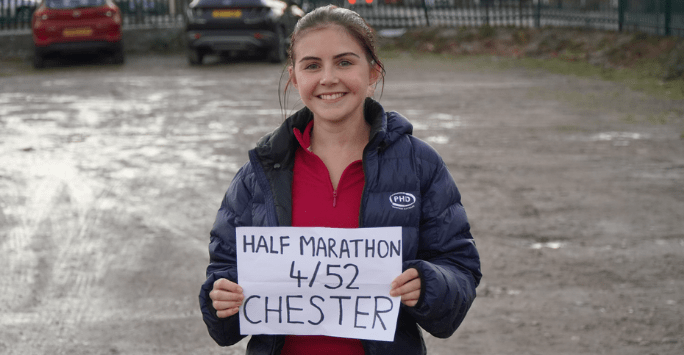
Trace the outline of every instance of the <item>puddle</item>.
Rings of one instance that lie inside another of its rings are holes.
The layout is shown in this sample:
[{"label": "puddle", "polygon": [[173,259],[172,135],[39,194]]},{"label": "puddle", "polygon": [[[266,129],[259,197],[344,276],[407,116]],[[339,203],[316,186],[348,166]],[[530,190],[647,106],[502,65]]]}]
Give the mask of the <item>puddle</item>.
[{"label": "puddle", "polygon": [[382,37],[389,38],[393,38],[400,37],[406,32],[406,28],[401,28],[397,29],[383,29],[378,31],[378,34]]},{"label": "puddle", "polygon": [[[49,91],[28,94],[0,92],[0,153],[4,154],[0,168],[0,173],[25,179],[30,176],[34,179],[59,182],[74,190],[73,183],[95,176],[105,177],[109,184],[112,178],[123,189],[136,189],[140,180],[160,180],[155,183],[170,188],[177,188],[199,176],[209,175],[226,180],[239,169],[246,157],[228,158],[222,154],[225,150],[239,148],[254,139],[247,135],[262,135],[275,127],[282,115],[281,110],[257,99],[235,100],[202,96],[203,91],[198,91],[185,100],[179,100],[179,80],[163,81],[164,88],[151,92],[141,92],[135,88],[158,84],[146,77],[106,79],[113,87],[105,92],[92,92],[81,95],[54,93]],[[42,87],[55,88],[74,87],[79,85],[78,80],[59,79],[43,82]],[[179,110],[179,105],[186,106],[192,100],[194,109],[189,112]],[[37,172],[35,166],[43,167]],[[27,166],[29,159],[33,164]]]},{"label": "puddle", "polygon": [[551,249],[559,249],[563,247],[565,247],[566,244],[562,242],[556,242],[535,243],[530,246],[531,249],[533,249],[537,250],[546,248]]},{"label": "puddle", "polygon": [[[439,112],[435,112],[427,114],[425,111],[419,110],[406,110],[405,115],[411,122],[415,131],[432,130],[438,130],[442,132],[446,130],[453,130],[459,127],[463,127],[464,123],[460,116]],[[428,138],[428,140],[432,138],[431,142],[442,144],[446,143],[449,141],[444,141],[445,137],[440,135],[440,136]],[[427,116],[427,120],[418,120],[422,118]]]},{"label": "puddle", "polygon": [[644,139],[648,139],[648,136],[644,134],[631,132],[603,132],[596,135],[592,136],[592,141],[612,141],[614,146],[628,146],[631,141]]},{"label": "puddle", "polygon": [[452,129],[464,126],[462,119],[457,115],[453,115],[445,113],[434,113],[428,117],[431,121],[436,119],[438,127],[445,129]]},{"label": "puddle", "polygon": [[633,132],[626,132],[610,131],[608,132],[602,132],[588,136],[573,136],[569,139],[574,140],[590,142],[612,142],[612,146],[627,146],[633,141],[650,139],[652,137],[650,135],[641,133]]},{"label": "puddle", "polygon": [[432,137],[427,137],[426,140],[427,142],[437,144],[445,144],[449,142],[449,138],[446,136],[430,136]]}]

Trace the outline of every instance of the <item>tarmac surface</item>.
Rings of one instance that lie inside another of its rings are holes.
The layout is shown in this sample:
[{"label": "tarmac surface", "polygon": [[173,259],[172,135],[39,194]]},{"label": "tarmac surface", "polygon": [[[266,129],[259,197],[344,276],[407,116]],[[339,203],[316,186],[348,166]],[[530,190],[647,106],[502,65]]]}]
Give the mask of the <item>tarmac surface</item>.
[{"label": "tarmac surface", "polygon": [[[183,55],[129,56],[123,67],[99,62],[56,63],[46,70],[34,71],[27,62],[0,61],[0,354],[244,354],[244,342],[230,348],[219,348],[210,338],[201,319],[197,297],[208,260],[208,234],[226,187],[256,141],[300,106],[293,92],[284,111],[278,103],[278,87],[283,67],[263,62],[214,60],[201,67],[190,67]],[[429,354],[682,354],[684,347],[684,102],[662,99],[599,80],[557,75],[521,68],[502,69],[494,59],[482,57],[454,60],[400,57],[386,59],[388,73],[380,101],[387,109],[401,112],[414,123],[414,135],[431,143],[443,156],[460,189],[482,259],[484,275],[477,298],[464,323],[451,338],[444,340],[425,335]]]}]

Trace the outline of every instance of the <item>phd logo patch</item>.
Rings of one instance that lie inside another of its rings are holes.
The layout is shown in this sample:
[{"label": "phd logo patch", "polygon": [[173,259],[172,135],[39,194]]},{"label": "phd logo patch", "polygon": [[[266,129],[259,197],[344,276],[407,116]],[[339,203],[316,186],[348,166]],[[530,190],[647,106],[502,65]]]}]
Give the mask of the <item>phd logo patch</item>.
[{"label": "phd logo patch", "polygon": [[415,196],[409,193],[403,192],[399,192],[393,194],[389,197],[392,207],[396,209],[405,210],[410,209],[414,207],[417,200]]}]

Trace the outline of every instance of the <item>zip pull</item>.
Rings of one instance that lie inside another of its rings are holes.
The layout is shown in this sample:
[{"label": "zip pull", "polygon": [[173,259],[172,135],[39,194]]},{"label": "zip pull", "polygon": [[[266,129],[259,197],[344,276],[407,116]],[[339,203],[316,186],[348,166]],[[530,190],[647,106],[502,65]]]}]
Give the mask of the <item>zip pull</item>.
[{"label": "zip pull", "polygon": [[333,192],[333,207],[336,207],[337,192],[336,188]]}]

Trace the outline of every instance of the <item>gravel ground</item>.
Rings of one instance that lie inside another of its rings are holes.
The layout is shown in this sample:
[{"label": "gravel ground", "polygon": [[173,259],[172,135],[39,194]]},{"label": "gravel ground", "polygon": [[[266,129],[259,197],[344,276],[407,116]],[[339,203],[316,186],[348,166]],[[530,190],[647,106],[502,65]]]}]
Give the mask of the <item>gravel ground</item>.
[{"label": "gravel ground", "polygon": [[[245,344],[222,350],[210,339],[199,314],[197,296],[207,262],[208,232],[225,189],[256,140],[284,119],[277,93],[282,67],[268,63],[216,60],[202,67],[189,67],[182,55],[129,56],[122,67],[97,62],[59,63],[46,70],[34,71],[27,62],[0,61],[0,270],[0,354],[241,354]],[[429,354],[681,354],[684,350],[684,192],[684,103],[645,95],[608,82],[557,75],[523,68],[499,69],[490,59],[472,58],[453,60],[401,56],[386,60],[388,73],[380,102],[412,119],[415,135],[429,142],[442,154],[461,191],[482,259],[484,277],[472,309],[457,334],[446,340],[427,337]],[[299,107],[291,98],[286,112]]]}]

